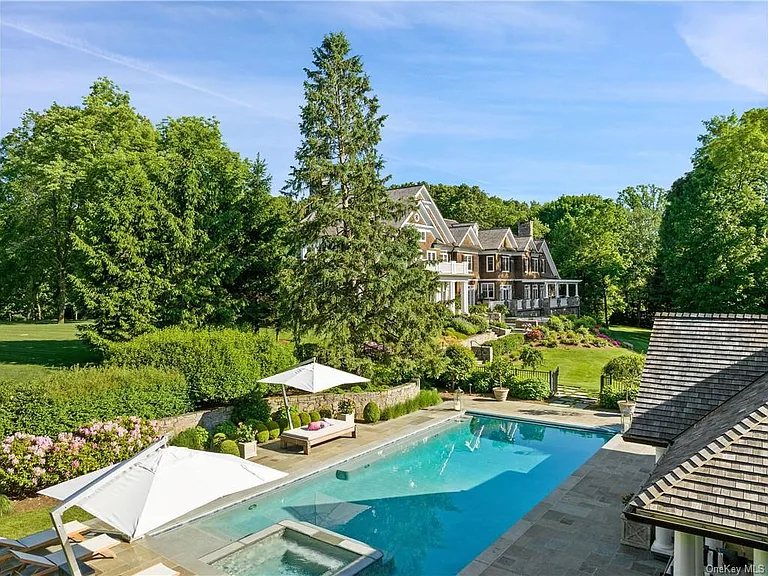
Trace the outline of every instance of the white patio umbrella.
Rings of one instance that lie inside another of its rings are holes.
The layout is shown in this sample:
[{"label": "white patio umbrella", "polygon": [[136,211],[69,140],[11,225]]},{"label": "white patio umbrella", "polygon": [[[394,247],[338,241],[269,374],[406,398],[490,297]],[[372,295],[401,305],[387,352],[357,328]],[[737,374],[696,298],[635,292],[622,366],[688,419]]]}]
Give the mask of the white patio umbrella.
[{"label": "white patio umbrella", "polygon": [[299,364],[293,368],[258,381],[264,383],[281,384],[286,411],[290,428],[293,428],[290,416],[286,386],[312,393],[316,393],[331,388],[345,384],[369,382],[369,379],[317,363],[314,358]]},{"label": "white patio umbrella", "polygon": [[41,494],[61,500],[66,504],[77,505],[132,539],[140,538],[147,533],[221,497],[254,487],[286,476],[286,473],[230,455],[194,450],[166,445],[165,438],[126,461],[73,479],[40,491]]}]

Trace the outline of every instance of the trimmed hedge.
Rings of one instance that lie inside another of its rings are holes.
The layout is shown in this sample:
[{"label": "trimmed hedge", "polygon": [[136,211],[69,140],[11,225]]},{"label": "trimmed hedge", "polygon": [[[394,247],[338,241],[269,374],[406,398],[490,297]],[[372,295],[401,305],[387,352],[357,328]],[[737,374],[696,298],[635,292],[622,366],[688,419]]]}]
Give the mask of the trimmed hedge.
[{"label": "trimmed hedge", "polygon": [[189,398],[187,382],[179,372],[148,367],[133,369],[107,367],[103,368],[78,368],[53,371],[50,376],[40,380],[16,381],[0,381],[0,438],[18,432],[46,436],[55,436],[64,431],[75,429],[95,420],[111,420],[130,414],[149,419],[156,419],[192,411],[194,407]]},{"label": "trimmed hedge", "polygon": [[206,446],[208,438],[208,431],[199,426],[186,429],[178,433],[169,443],[170,445],[198,450],[204,450]]},{"label": "trimmed hedge", "polygon": [[363,412],[363,418],[365,422],[370,423],[375,423],[379,421],[380,417],[380,410],[378,406],[375,402],[370,402],[365,405]]},{"label": "trimmed hedge", "polygon": [[228,454],[236,456],[240,456],[239,448],[234,440],[224,440],[219,446],[219,452],[224,454]]},{"label": "trimmed hedge", "polygon": [[284,370],[295,364],[295,358],[287,345],[277,343],[273,337],[266,333],[252,333],[231,329],[209,329],[188,330],[176,327],[172,327],[142,335],[128,342],[110,344],[105,362],[109,366],[132,367],[150,366],[177,370],[183,374],[189,385],[191,398],[197,407],[208,407],[231,403],[236,399],[247,395],[256,389],[266,388],[257,382],[261,378]]},{"label": "trimmed hedge", "polygon": [[419,396],[402,403],[387,407],[381,410],[380,419],[383,421],[390,420],[418,410],[442,403],[442,399],[436,389],[421,390]]},{"label": "trimmed hedge", "polygon": [[266,424],[267,428],[269,432],[269,439],[275,439],[279,436],[281,431],[278,423],[273,420],[269,420]]}]

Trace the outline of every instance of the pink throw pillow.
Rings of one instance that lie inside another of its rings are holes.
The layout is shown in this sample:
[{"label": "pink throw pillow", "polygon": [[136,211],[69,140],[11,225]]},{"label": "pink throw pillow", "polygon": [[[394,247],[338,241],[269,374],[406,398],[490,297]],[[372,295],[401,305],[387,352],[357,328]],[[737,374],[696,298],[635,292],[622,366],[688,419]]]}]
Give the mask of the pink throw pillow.
[{"label": "pink throw pillow", "polygon": [[316,431],[321,429],[321,423],[319,422],[312,422],[307,426],[307,430],[312,431]]}]

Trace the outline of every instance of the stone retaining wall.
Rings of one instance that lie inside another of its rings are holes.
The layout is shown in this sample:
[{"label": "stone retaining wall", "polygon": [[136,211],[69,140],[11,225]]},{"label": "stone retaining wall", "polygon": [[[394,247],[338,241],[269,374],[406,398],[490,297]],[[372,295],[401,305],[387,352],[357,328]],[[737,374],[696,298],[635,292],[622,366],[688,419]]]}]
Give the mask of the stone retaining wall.
[{"label": "stone retaining wall", "polygon": [[[355,405],[355,417],[362,420],[364,406],[370,402],[375,402],[381,409],[401,403],[418,396],[420,392],[420,383],[413,382],[385,390],[374,392],[365,392],[337,394],[328,393],[289,395],[289,404],[301,411],[307,412],[324,408],[330,408],[335,415],[339,404],[345,398],[353,401]],[[270,406],[271,411],[275,411],[285,406],[282,396],[273,396],[266,399]]]},{"label": "stone retaining wall", "polygon": [[[354,402],[356,418],[362,419],[364,406],[369,402],[374,401],[381,409],[404,402],[419,395],[420,389],[419,383],[409,383],[382,391],[338,394],[311,394],[289,395],[289,403],[300,411],[308,412],[322,408],[330,408],[335,414],[342,399],[348,398]],[[174,435],[185,429],[198,426],[211,430],[219,423],[231,419],[232,407],[220,407],[212,409],[200,411],[164,418],[158,420],[161,433]],[[282,408],[284,404],[282,396],[273,396],[266,398],[272,412]]]}]

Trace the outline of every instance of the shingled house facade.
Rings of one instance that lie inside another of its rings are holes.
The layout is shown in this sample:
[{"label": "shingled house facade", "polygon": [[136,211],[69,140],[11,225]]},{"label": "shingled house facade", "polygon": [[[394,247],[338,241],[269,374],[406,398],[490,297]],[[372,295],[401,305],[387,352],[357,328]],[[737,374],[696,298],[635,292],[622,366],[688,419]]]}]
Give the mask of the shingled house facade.
[{"label": "shingled house facade", "polygon": [[579,314],[580,302],[578,291],[579,280],[561,279],[544,239],[534,239],[532,222],[520,223],[517,236],[508,228],[480,229],[476,223],[462,223],[444,218],[431,197],[426,186],[421,185],[389,190],[390,197],[395,201],[409,203],[410,208],[397,223],[398,226],[411,226],[419,230],[422,256],[427,266],[439,274],[441,286],[435,300],[447,302],[465,314],[473,304],[505,305],[512,315],[524,317],[545,316],[570,313]]},{"label": "shingled house facade", "polygon": [[[656,317],[631,427],[623,439],[656,446],[657,463],[649,478],[626,507],[624,514],[629,519],[654,525],[657,533],[652,550],[659,554],[673,555],[674,575],[681,576],[704,573],[704,567],[711,563],[719,573],[726,573],[719,564],[725,544],[742,545],[751,556],[753,573],[766,573],[768,569],[768,315],[661,314]],[[705,546],[711,551],[705,556]]]}]

